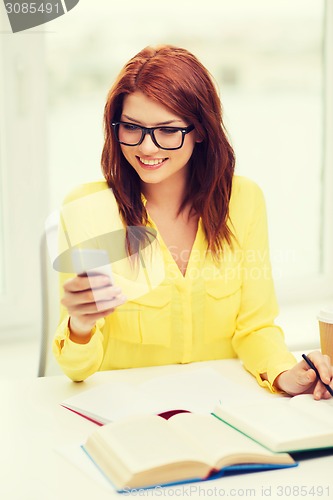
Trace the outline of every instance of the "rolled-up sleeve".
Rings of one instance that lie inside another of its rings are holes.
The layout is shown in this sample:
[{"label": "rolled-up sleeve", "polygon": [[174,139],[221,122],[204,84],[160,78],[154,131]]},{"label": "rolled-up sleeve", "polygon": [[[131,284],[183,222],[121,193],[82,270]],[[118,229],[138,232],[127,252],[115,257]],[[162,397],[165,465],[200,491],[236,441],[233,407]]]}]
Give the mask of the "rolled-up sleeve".
[{"label": "rolled-up sleeve", "polygon": [[77,344],[69,339],[70,331],[68,325],[69,317],[66,315],[58,326],[53,343],[53,353],[64,373],[74,381],[82,381],[92,374],[99,370],[101,364],[103,359],[103,339],[102,328],[104,324],[104,319],[98,320],[92,331],[92,335],[90,341],[85,344]]}]

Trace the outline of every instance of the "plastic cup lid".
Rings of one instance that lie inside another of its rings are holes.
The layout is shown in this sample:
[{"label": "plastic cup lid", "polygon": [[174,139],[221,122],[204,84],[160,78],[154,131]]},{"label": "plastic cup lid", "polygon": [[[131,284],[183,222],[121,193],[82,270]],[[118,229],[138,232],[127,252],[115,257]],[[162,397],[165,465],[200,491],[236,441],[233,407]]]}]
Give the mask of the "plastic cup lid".
[{"label": "plastic cup lid", "polygon": [[323,309],[321,309],[317,317],[319,321],[328,323],[333,324],[333,306]]}]

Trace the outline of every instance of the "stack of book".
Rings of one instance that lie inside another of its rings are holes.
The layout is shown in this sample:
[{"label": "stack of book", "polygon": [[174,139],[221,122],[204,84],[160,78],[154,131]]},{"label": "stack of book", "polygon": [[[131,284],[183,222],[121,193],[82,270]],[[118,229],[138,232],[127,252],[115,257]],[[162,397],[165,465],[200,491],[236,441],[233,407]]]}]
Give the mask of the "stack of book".
[{"label": "stack of book", "polygon": [[[254,391],[242,396],[241,384],[233,384],[213,370],[204,369],[181,376],[158,377],[148,384],[137,387],[113,382],[79,394],[63,402],[63,406],[100,424],[81,447],[84,451],[119,492],[132,488],[142,488],[211,479],[232,473],[293,467],[298,464],[289,453],[333,447],[333,400],[315,401],[311,394],[289,397]],[[193,391],[196,387],[196,399]]]}]

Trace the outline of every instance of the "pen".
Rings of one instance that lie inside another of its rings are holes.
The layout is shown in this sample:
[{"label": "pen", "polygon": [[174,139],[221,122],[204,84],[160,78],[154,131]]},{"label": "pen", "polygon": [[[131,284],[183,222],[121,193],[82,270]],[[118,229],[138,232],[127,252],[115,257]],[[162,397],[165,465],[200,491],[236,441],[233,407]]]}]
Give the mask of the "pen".
[{"label": "pen", "polygon": [[333,389],[327,384],[322,381],[320,377],[319,373],[317,369],[310,359],[304,354],[302,354],[303,359],[304,359],[310,368],[314,370],[317,376],[320,381],[325,387],[329,393],[333,396]]}]

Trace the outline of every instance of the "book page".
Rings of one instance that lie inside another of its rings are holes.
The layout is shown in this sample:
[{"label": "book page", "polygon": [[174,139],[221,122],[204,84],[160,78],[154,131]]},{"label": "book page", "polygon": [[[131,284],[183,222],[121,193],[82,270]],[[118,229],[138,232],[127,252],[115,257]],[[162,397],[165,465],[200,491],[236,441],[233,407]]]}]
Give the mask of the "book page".
[{"label": "book page", "polygon": [[239,384],[233,382],[219,374],[216,370],[209,368],[202,368],[188,372],[157,376],[148,381],[138,385],[120,382],[111,382],[80,393],[63,401],[62,405],[103,423],[113,422],[135,415],[148,415],[162,413],[167,411],[180,409],[207,414],[211,413],[218,402],[222,397],[232,401],[242,398],[243,387]]},{"label": "book page", "polygon": [[140,394],[146,399],[163,402],[167,409],[184,409],[196,413],[207,414],[212,412],[215,406],[222,397],[232,401],[236,401],[243,397],[244,387],[235,381],[231,381],[211,368],[202,368],[184,373],[175,373],[165,376],[155,377],[141,384],[139,388]]},{"label": "book page", "polygon": [[290,399],[289,404],[294,407],[310,416],[314,419],[319,420],[331,426],[333,434],[333,399],[325,400],[320,400],[318,401],[313,399],[313,395],[309,394],[300,394],[302,395],[295,396]]},{"label": "book page", "polygon": [[219,405],[213,412],[223,420],[230,424],[265,446],[274,451],[292,451],[333,446],[333,430],[332,426],[315,417],[309,415],[289,404],[290,398],[273,398],[269,403],[259,404],[255,401],[251,404],[241,405]]},{"label": "book page", "polygon": [[182,435],[192,440],[195,445],[203,451],[201,452],[210,456],[213,463],[218,465],[222,458],[238,455],[240,457],[257,455],[259,464],[262,456],[263,462],[273,462],[276,455],[248,437],[213,416],[207,416],[196,414],[190,414],[182,413],[174,416],[169,420],[170,424],[176,429],[181,430]]},{"label": "book page", "polygon": [[101,423],[106,424],[112,420],[116,421],[126,416],[130,412],[134,410],[134,414],[140,409],[141,405],[137,398],[135,386],[124,382],[113,382],[109,384],[104,384],[82,392],[63,401],[62,406],[72,409]]},{"label": "book page", "polygon": [[112,455],[122,464],[126,465],[126,469],[133,475],[149,469],[154,469],[171,463],[190,462],[206,463],[207,464],[198,469],[206,471],[210,469],[209,458],[200,448],[199,451],[192,442],[182,437],[181,433],[169,425],[169,422],[161,417],[152,415],[141,417],[129,418],[119,422],[114,422],[99,428],[89,437],[86,446],[89,453],[93,450],[94,442],[97,444],[96,449],[102,446],[108,456]]}]

